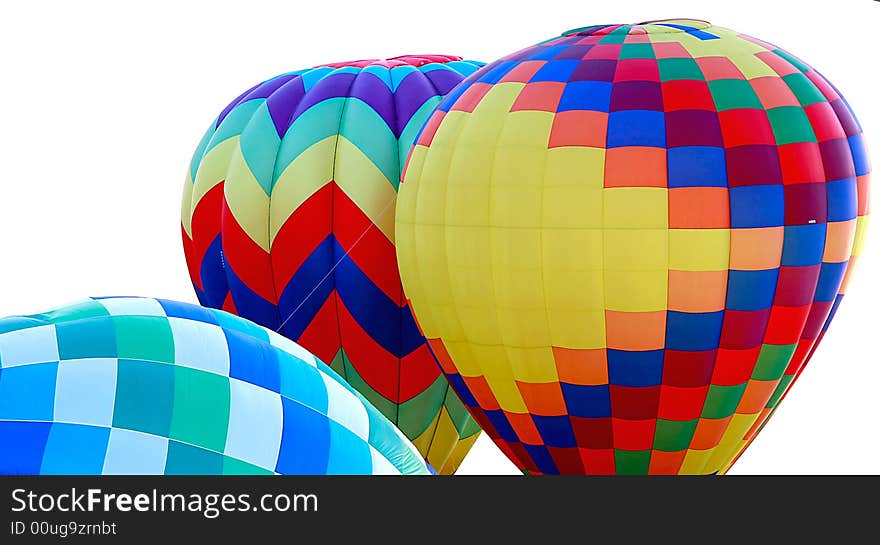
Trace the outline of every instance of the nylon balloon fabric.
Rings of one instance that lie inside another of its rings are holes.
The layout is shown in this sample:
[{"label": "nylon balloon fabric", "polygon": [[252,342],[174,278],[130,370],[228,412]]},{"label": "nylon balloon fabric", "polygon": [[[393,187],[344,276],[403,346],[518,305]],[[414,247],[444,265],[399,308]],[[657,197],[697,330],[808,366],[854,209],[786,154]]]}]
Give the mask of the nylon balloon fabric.
[{"label": "nylon balloon fabric", "polygon": [[449,385],[413,319],[402,293],[394,248],[394,207],[401,170],[414,138],[442,97],[483,64],[450,56],[426,55],[339,63],[284,74],[253,87],[227,106],[208,130],[195,152],[185,185],[182,212],[183,240],[189,271],[201,304],[239,314],[299,342],[338,372],[405,433],[440,473],[453,473],[477,437],[479,428]]},{"label": "nylon balloon fabric", "polygon": [[861,248],[867,222],[869,165],[858,122],[843,97],[822,75],[794,56],[766,42],[701,21],[671,20],[633,25],[603,25],[578,29],[491,62],[444,99],[417,139],[401,187],[396,214],[397,250],[404,288],[419,323],[456,391],[488,434],[520,469],[535,474],[709,474],[726,472],[767,419],[812,354],[838,308]]},{"label": "nylon balloon fabric", "polygon": [[167,300],[134,297],[93,298],[41,314],[0,318],[0,444],[11,448],[0,449],[0,474],[430,474],[429,469],[414,446],[383,416],[327,366],[289,339],[225,312]]}]

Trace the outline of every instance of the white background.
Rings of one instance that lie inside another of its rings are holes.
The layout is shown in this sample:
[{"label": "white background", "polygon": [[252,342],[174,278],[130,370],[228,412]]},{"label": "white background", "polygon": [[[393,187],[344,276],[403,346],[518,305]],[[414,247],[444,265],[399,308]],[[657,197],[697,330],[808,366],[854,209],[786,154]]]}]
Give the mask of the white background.
[{"label": "white background", "polygon": [[[714,2],[663,0],[491,2],[448,0],[430,2],[328,1],[151,1],[139,9],[122,2],[6,1],[0,14],[0,263],[0,315],[37,312],[89,295],[144,295],[196,302],[184,262],[179,233],[180,191],[191,153],[209,123],[229,101],[251,85],[282,72],[328,62],[414,53],[447,53],[487,61],[579,26],[684,17],[705,19],[777,44],[812,64],[841,89],[860,118],[870,142],[880,142],[878,99],[877,37],[880,3],[867,0],[782,1],[776,0]],[[731,474],[876,473],[880,438],[878,330],[880,234],[872,232],[853,285],[819,351],[775,417],[736,466]],[[460,473],[515,473],[515,469],[484,435],[463,464]],[[880,152],[876,144],[870,149],[878,165]]]}]

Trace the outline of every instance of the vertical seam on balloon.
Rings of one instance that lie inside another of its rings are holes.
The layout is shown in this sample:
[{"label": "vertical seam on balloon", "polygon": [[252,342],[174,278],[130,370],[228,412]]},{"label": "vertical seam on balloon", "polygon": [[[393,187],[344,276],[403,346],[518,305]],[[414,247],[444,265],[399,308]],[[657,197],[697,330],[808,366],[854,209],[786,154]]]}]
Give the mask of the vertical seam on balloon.
[{"label": "vertical seam on balloon", "polygon": [[[401,393],[401,383],[403,379],[403,307],[397,313],[398,326],[397,375],[397,390],[396,399],[394,403],[395,411],[395,415],[394,424],[399,426],[402,406]],[[397,104],[397,94],[396,89],[388,88],[391,96],[391,114],[390,121],[396,125],[390,128],[395,138],[395,159],[394,163],[397,180],[397,188],[395,191],[393,199],[395,202],[394,216],[396,220],[396,202],[399,190],[402,167],[400,164],[400,139],[397,133],[396,128],[398,111]],[[399,304],[404,301],[403,287],[398,275],[398,280],[397,285],[399,294],[398,299]],[[387,68],[389,84],[392,80],[391,73],[391,68]],[[395,231],[393,244],[396,257],[396,233]],[[425,456],[427,460],[427,452]]]},{"label": "vertical seam on balloon", "polygon": [[[665,147],[664,151],[667,155],[666,166],[666,185],[665,192],[667,201],[666,232],[666,298],[664,314],[664,326],[663,357],[660,370],[660,383],[657,387],[657,404],[654,411],[654,424],[648,458],[648,467],[645,472],[650,474],[650,465],[654,457],[657,428],[659,423],[659,413],[660,393],[662,389],[663,369],[665,365],[665,356],[668,349],[667,345],[669,321],[669,294],[670,290],[669,283],[671,234],[670,211],[670,198],[669,175],[668,157],[669,141],[664,137]],[[659,63],[650,33],[646,31],[645,36],[654,56],[654,62],[659,71]],[[667,115],[663,98],[663,88],[662,83],[659,85],[664,115],[664,132],[667,132]]]},{"label": "vertical seam on balloon", "polygon": [[[552,118],[547,134],[547,140],[544,144],[543,151],[541,155],[542,167],[540,182],[540,200],[537,204],[538,208],[538,227],[539,253],[538,258],[541,265],[539,269],[541,276],[541,291],[547,338],[547,348],[554,363],[554,369],[556,376],[556,384],[566,412],[564,416],[572,436],[574,438],[574,430],[566,400],[562,394],[558,371],[555,367],[555,360],[552,349],[553,341],[550,329],[550,320],[544,268],[544,209],[548,155],[550,133],[552,132]],[[562,472],[554,460],[558,473]],[[575,450],[577,447],[577,442],[575,438]],[[554,118],[556,114],[552,114]]]},{"label": "vertical seam on balloon", "polygon": [[[430,449],[436,436],[436,433],[439,426],[440,418],[440,414],[445,403],[445,394],[443,400],[438,410],[437,416],[435,420],[433,429],[431,433],[430,439],[428,443],[428,452]],[[441,97],[445,95],[440,94],[438,89],[434,86],[432,81],[428,78],[424,74],[420,69],[419,72],[426,80],[437,95]],[[459,124],[461,125],[458,130],[459,135],[464,128],[466,122],[470,121],[470,116],[468,116]],[[450,156],[449,163],[447,167],[447,182],[449,176],[449,167],[451,167],[452,161],[455,151],[454,149],[453,152]],[[446,200],[449,194],[448,183],[447,183],[444,198],[444,209],[446,206]],[[447,266],[447,275],[451,280],[451,275],[449,270],[449,266],[448,251],[446,260]],[[436,360],[436,356],[428,343],[426,338],[425,342],[437,362],[439,367],[439,360]],[[448,392],[450,385],[448,380],[443,372],[441,367],[441,374],[447,382],[446,387]],[[446,236],[446,230],[444,227],[444,244],[446,244],[447,237]],[[456,315],[460,326],[460,318]],[[450,286],[450,293],[452,293],[451,284]],[[427,123],[428,119],[430,119],[430,115],[429,117],[425,122]],[[444,212],[445,215],[445,209]]]},{"label": "vertical seam on balloon", "polygon": [[[349,84],[346,92],[342,97],[342,106],[340,110],[339,120],[334,138],[333,156],[331,162],[331,178],[330,183],[334,184],[331,188],[330,219],[330,233],[328,236],[335,242],[335,237],[333,228],[335,219],[333,211],[334,211],[335,180],[335,172],[338,149],[339,137],[339,131],[341,130],[342,122],[348,102],[348,96],[356,78],[356,75]],[[330,276],[341,261],[336,262],[335,243],[331,246],[333,258],[330,263],[334,263],[328,272],[308,293],[299,303],[289,315],[281,321],[279,326],[276,331],[281,331],[286,323],[297,313],[323,282],[327,281]],[[337,331],[339,336],[341,349],[341,333],[338,321],[338,303],[337,305],[338,291],[335,292],[334,303],[336,309],[337,325]],[[343,376],[348,380],[347,374],[343,358]],[[338,70],[334,70],[320,79],[322,80],[334,74]],[[361,239],[359,237],[355,244]],[[343,255],[343,260],[347,253]],[[317,104],[311,106],[314,108]],[[280,309],[279,311],[279,320],[280,318]]]},{"label": "vertical seam on balloon", "polygon": [[[333,156],[331,163],[330,189],[329,220],[329,236],[332,240],[331,249],[331,268],[327,275],[316,285],[315,289],[332,275],[333,279],[333,289],[331,295],[334,308],[334,314],[336,325],[338,344],[338,352],[342,357],[342,375],[346,382],[350,381],[349,370],[349,359],[343,347],[340,320],[339,302],[340,297],[336,282],[335,268],[337,264],[336,249],[335,223],[336,219],[335,211],[336,193],[339,189],[335,178],[337,157],[339,150],[339,139],[346,107],[348,106],[348,100],[356,78],[360,71],[352,79],[344,96],[334,139]],[[310,292],[303,301],[310,297],[313,292]],[[299,311],[298,306],[293,312]]]},{"label": "vertical seam on balloon", "polygon": [[[728,254],[727,281],[725,285],[724,304],[724,309],[722,312],[722,328],[719,334],[719,339],[718,344],[710,375],[710,379],[700,416],[698,419],[698,425],[702,417],[702,412],[708,399],[712,382],[711,381],[718,362],[721,349],[721,340],[723,337],[724,324],[727,313],[727,298],[730,291],[730,279],[732,267],[733,239],[732,235],[734,230],[732,219],[732,207],[729,179],[729,172],[726,180],[728,197]],[[717,444],[709,449],[713,452],[703,460],[699,472],[703,472],[710,458],[714,457],[720,444]],[[763,62],[757,57],[755,53],[747,49],[743,48],[741,42],[730,42],[744,53],[752,56],[759,61]],[[719,437],[719,443],[721,438],[727,430],[732,420],[732,414],[730,420],[721,432],[721,437]],[[744,80],[749,83],[751,89],[754,89],[749,78]],[[737,407],[744,394],[745,389],[737,402]],[[748,388],[750,378],[746,378],[746,388]],[[727,155],[727,149],[725,146],[724,151],[726,161]],[[784,242],[784,218],[783,220],[783,244]],[[752,373],[757,362],[752,365]],[[770,312],[772,312],[773,303],[771,302]],[[768,313],[768,319],[767,324],[768,326],[770,317]],[[781,267],[781,253],[780,255],[780,269]],[[778,145],[776,151],[778,158]],[[763,112],[767,110],[762,107]],[[702,71],[702,67],[697,66]],[[764,336],[762,335],[762,345]],[[774,291],[774,300],[775,298],[775,289]],[[766,333],[766,324],[765,326],[765,335]],[[735,409],[733,414],[736,414]]]},{"label": "vertical seam on balloon", "polygon": [[[732,219],[732,208],[729,178],[725,164],[725,188],[727,192],[728,216],[728,256],[725,281],[722,295],[723,307],[721,311],[721,327],[711,368],[708,373],[709,379],[705,386],[706,390],[700,407],[700,411],[696,418],[697,423],[685,449],[685,454],[679,467],[677,473],[682,475],[682,467],[689,453],[697,449],[693,449],[697,429],[703,419],[702,415],[707,401],[714,371],[717,363],[723,337],[724,324],[727,314],[727,298],[729,291],[732,248],[732,234],[733,230]],[[706,88],[709,92],[715,107],[715,118],[719,123],[719,132],[721,129],[717,103],[708,84],[709,80],[700,64],[696,62],[699,57],[695,57],[688,49],[689,58],[693,59],[706,84]],[[722,150],[726,164],[727,156],[727,148],[724,143],[722,134]],[[688,473],[699,473],[697,470]]]},{"label": "vertical seam on balloon", "polygon": [[[714,369],[717,362],[722,336],[725,318],[727,313],[726,302],[730,278],[730,267],[732,251],[732,223],[731,219],[732,207],[730,200],[730,189],[726,166],[725,167],[725,189],[727,193],[728,215],[728,222],[727,226],[728,236],[728,256],[726,270],[726,276],[722,294],[721,327],[719,334],[711,369],[708,373],[709,377],[707,384],[705,386],[706,389],[700,409],[700,413],[696,416],[697,423],[690,435],[687,447],[684,450],[685,453],[676,473],[681,474],[683,465],[688,453],[692,451],[697,428],[702,420],[702,413],[708,398],[708,394]],[[688,58],[693,60],[701,74],[712,99],[713,103],[716,107],[714,112],[715,118],[719,123],[719,131],[721,131],[720,122],[720,118],[715,101],[715,97],[711,95],[711,91],[708,82],[708,78],[700,65],[696,60],[701,57],[695,57],[691,50],[686,50],[689,56]],[[721,149],[724,155],[724,159],[726,163],[727,150],[722,139],[722,144]],[[667,294],[667,332],[668,330],[668,292]],[[669,172],[668,159],[667,161],[667,172]],[[664,343],[664,352],[668,349]],[[659,404],[658,406],[658,423],[659,421]],[[669,290],[668,281],[667,279],[667,290]],[[664,353],[664,364],[666,354]],[[669,184],[667,177],[667,187]]]},{"label": "vertical seam on balloon", "polygon": [[[446,389],[441,403],[437,410],[436,422],[434,423],[434,427],[431,433],[425,455],[427,460],[427,455],[433,445],[437,430],[439,426],[442,410],[446,403],[446,397],[450,388],[449,382],[441,368],[441,375],[446,382]],[[434,90],[434,96],[442,98],[444,96],[419,67],[416,71],[428,84]],[[439,361],[431,349],[426,337],[423,336],[425,346],[428,346],[431,354],[438,366],[440,368]],[[398,384],[398,400],[400,397],[400,382],[402,378],[402,360],[399,373]],[[405,295],[403,292],[402,281],[400,287],[401,293],[405,301]],[[431,116],[430,114],[425,120],[422,127],[427,123]],[[402,167],[400,167],[398,162],[398,171],[402,173]],[[401,317],[400,322],[401,332],[402,334],[402,314]],[[398,159],[400,155],[399,152],[399,139],[398,142]],[[395,249],[396,247],[396,232],[395,234]],[[415,142],[413,142],[412,149],[415,145]],[[440,471],[441,467],[437,469]],[[394,96],[396,97],[396,92]]]},{"label": "vertical seam on balloon", "polygon": [[[610,97],[609,96],[608,117],[605,126],[605,144],[603,148],[603,156],[601,206],[600,230],[602,234],[601,242],[602,260],[602,315],[604,343],[605,375],[607,382],[606,386],[608,390],[608,424],[611,455],[611,473],[617,473],[616,450],[614,446],[614,428],[613,424],[614,416],[611,395],[611,376],[610,372],[607,321],[608,300],[607,287],[608,271],[605,258],[605,226],[607,213],[605,208],[606,198],[605,178],[607,169],[608,145],[610,135],[611,117]],[[620,62],[619,53],[615,63]],[[584,464],[585,474],[587,471],[586,464]]]},{"label": "vertical seam on balloon", "polygon": [[[331,175],[330,184],[332,184],[330,194],[330,219],[329,223],[330,233],[333,243],[331,247],[331,269],[315,288],[328,279],[329,275],[333,275],[333,288],[332,295],[338,342],[338,351],[342,356],[342,363],[343,377],[347,383],[350,379],[349,374],[349,358],[343,347],[339,307],[340,297],[336,282],[335,268],[338,264],[336,256],[336,249],[337,243],[335,233],[335,224],[336,218],[335,211],[336,193],[339,189],[336,180],[336,163],[339,151],[339,139],[346,108],[348,104],[349,97],[355,81],[363,71],[359,71],[352,79],[344,96],[334,141],[333,156],[331,163]],[[313,292],[309,292],[306,298],[310,297]]]},{"label": "vertical seam on balloon", "polygon": [[[493,246],[492,223],[492,208],[495,164],[500,144],[500,138],[509,117],[509,111],[504,113],[504,117],[495,139],[487,178],[488,208],[486,219],[488,228],[489,266],[489,272],[492,279],[492,309],[497,309],[498,305],[496,273],[493,263],[495,250]],[[476,358],[471,358],[480,370],[486,383],[487,389],[491,394],[499,408],[502,417],[507,420],[506,416],[499,400],[489,383],[486,371],[482,367]],[[501,340],[501,346],[505,355],[507,365],[509,369],[510,358],[504,345],[502,329],[496,311],[495,318],[495,325],[497,333]],[[463,132],[466,124],[470,124],[473,116],[481,101],[485,99],[485,94],[473,107],[470,113],[465,117],[467,123],[463,123],[459,133]],[[444,205],[448,211],[449,189],[447,182]],[[456,146],[450,156],[449,164],[451,168],[455,153],[460,147]],[[512,430],[521,444],[522,440],[517,432]],[[447,258],[447,268],[449,268],[449,263]],[[449,167],[446,175],[449,176]]]},{"label": "vertical seam on balloon", "polygon": [[[272,210],[272,193],[274,193],[275,183],[276,182],[275,173],[281,146],[292,121],[293,113],[297,108],[294,107],[285,124],[285,130],[283,135],[278,135],[278,145],[272,159],[273,163],[272,168],[272,187],[268,195],[266,222],[266,234],[269,247],[267,253],[268,257],[269,273],[275,302],[273,306],[279,325],[281,322],[280,300],[283,290],[279,294],[276,285],[276,279],[272,253],[272,248],[274,244],[274,240],[271,236]],[[267,96],[265,104],[267,109],[267,113],[271,120],[271,112],[269,109],[269,98],[273,95],[294,82],[302,82],[302,75],[297,75],[277,88],[274,92]],[[304,98],[305,93],[300,101]],[[279,227],[279,231],[283,225]],[[281,326],[278,329],[280,332]]]},{"label": "vertical seam on balloon", "polygon": [[[491,235],[492,231],[491,213],[494,190],[495,165],[498,159],[498,153],[500,145],[500,140],[511,117],[510,106],[503,114],[501,126],[498,132],[498,141],[493,149],[492,162],[490,166],[488,179],[489,205],[489,212],[487,216],[487,222],[490,226],[489,230],[490,240],[489,239],[490,253],[489,268],[493,279],[492,286],[492,290],[494,305],[497,308],[498,299],[496,287],[496,273],[492,257],[494,254]],[[496,325],[499,337],[501,338],[501,347],[505,356],[507,368],[511,368],[511,357],[508,345],[505,341],[504,328],[502,328],[496,312]],[[510,392],[517,392],[520,401],[524,407],[525,402],[517,384],[517,380],[512,371],[510,380],[513,384]],[[504,418],[506,420],[521,444],[525,444],[518,432],[511,424],[493,391],[493,397],[495,397]],[[523,84],[516,95],[511,102],[511,106],[522,92],[527,84]],[[546,442],[542,435],[543,444],[540,446],[549,454]],[[509,226],[505,226],[503,230],[508,232],[513,229]],[[558,473],[559,470],[551,456],[550,458]],[[526,406],[526,414],[530,414]],[[503,229],[499,225],[498,230]],[[472,119],[469,115],[468,120]],[[482,100],[485,99],[485,94]]]}]

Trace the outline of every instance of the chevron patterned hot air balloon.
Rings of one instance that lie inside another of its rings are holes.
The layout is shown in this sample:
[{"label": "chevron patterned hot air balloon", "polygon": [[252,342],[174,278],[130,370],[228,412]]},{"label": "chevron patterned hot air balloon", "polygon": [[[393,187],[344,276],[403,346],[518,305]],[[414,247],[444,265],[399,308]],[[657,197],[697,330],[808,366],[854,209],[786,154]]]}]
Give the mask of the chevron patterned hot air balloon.
[{"label": "chevron patterned hot air balloon", "polygon": [[283,74],[249,89],[225,108],[208,130],[195,152],[185,185],[182,212],[183,241],[190,273],[201,304],[237,313],[297,341],[332,366],[406,434],[439,473],[453,473],[480,430],[449,385],[413,319],[402,292],[394,249],[394,206],[400,174],[413,139],[443,96],[483,64],[450,56],[426,55],[339,63]]},{"label": "chevron patterned hot air balloon", "polygon": [[869,164],[858,122],[846,101],[822,75],[793,55],[771,44],[701,21],[675,20],[633,25],[602,25],[577,29],[502,58],[474,74],[441,102],[414,146],[400,190],[396,216],[397,251],[404,288],[421,327],[454,386],[487,432],[520,468],[531,473],[623,473],[680,474],[725,472],[761,427],[816,348],[840,302],[861,249],[867,221]]}]

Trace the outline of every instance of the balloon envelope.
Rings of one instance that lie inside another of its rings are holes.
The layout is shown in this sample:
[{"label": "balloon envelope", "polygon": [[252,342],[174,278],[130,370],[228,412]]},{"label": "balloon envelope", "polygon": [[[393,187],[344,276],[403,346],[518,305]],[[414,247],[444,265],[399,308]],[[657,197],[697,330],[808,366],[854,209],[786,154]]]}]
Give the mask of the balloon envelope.
[{"label": "balloon envelope", "polygon": [[420,325],[454,387],[485,430],[520,468],[532,473],[723,473],[761,426],[815,348],[840,301],[862,241],[867,220],[868,163],[859,125],[846,102],[825,78],[793,55],[762,41],[700,21],[677,20],[631,25],[602,25],[575,30],[491,62],[445,98],[422,131],[411,154],[396,208],[397,251],[404,288]]},{"label": "balloon envelope", "polygon": [[402,295],[394,248],[394,204],[401,170],[414,138],[443,95],[483,64],[449,56],[427,55],[341,63],[302,70],[275,77],[250,89],[226,107],[206,133],[194,155],[184,189],[182,220],[184,246],[190,274],[201,304],[239,314],[298,342],[328,363],[396,424],[441,473],[453,473],[480,430],[453,392],[414,321]]},{"label": "balloon envelope", "polygon": [[330,369],[307,351],[286,338],[225,312],[167,300],[126,297],[91,299],[44,313],[0,319],[0,462],[0,474],[426,474],[430,473],[417,450],[395,427]]}]

